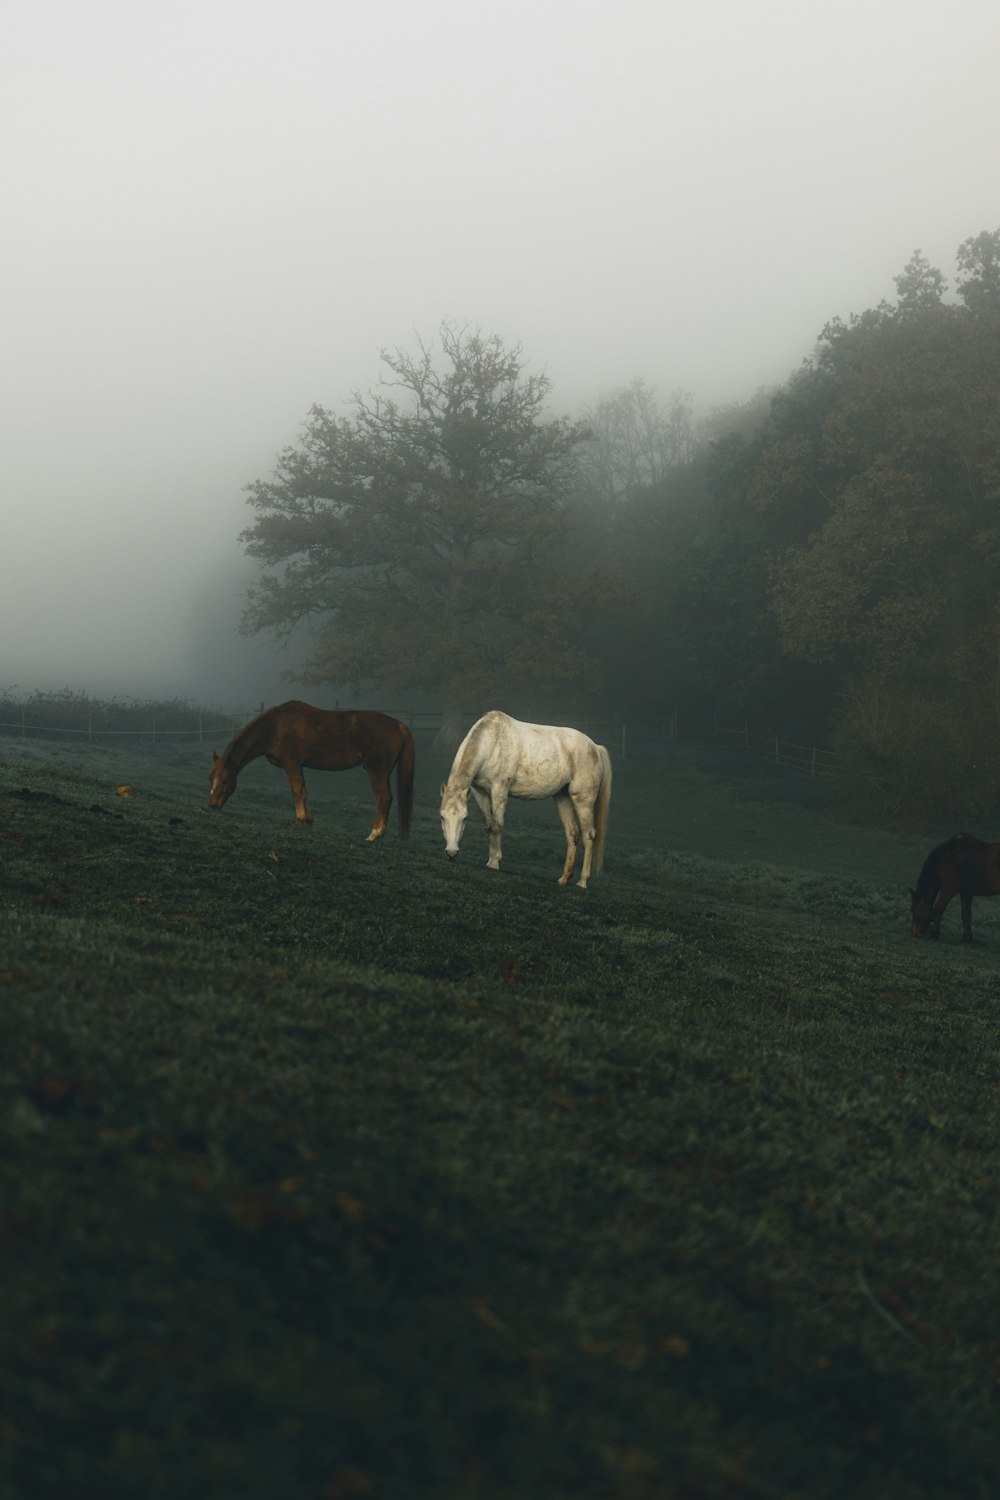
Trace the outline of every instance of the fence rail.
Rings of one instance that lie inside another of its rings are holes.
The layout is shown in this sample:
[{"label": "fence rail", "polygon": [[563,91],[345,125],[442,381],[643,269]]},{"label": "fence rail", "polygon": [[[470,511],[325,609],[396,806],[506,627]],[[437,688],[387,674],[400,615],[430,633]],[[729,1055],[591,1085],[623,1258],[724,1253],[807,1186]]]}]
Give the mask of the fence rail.
[{"label": "fence rail", "polygon": [[156,740],[170,738],[195,737],[202,741],[207,736],[231,734],[246,720],[237,717],[229,728],[218,719],[211,723],[183,729],[158,726],[154,723],[143,729],[112,729],[95,726],[90,721],[86,727],[48,724],[32,724],[24,720],[0,720],[0,730],[13,730],[20,736],[55,734],[82,736],[91,740],[126,737]]},{"label": "fence rail", "polygon": [[[747,720],[741,727],[722,725],[716,717],[713,721],[689,719],[674,712],[668,715],[645,718],[613,717],[594,721],[571,715],[578,727],[610,747],[619,759],[640,756],[667,743],[682,741],[732,746],[779,766],[792,768],[812,775],[834,775],[838,763],[836,753],[826,748],[787,741],[776,735],[765,735],[752,730]],[[153,741],[195,739],[200,743],[225,735],[231,736],[260,709],[237,714],[207,714],[194,726],[175,728],[153,722],[148,727],[136,729],[113,729],[95,725],[91,714],[86,726],[29,723],[23,712],[19,719],[0,720],[0,734],[11,731],[20,737],[54,735],[78,736],[91,741],[125,738]],[[407,722],[415,733],[437,733],[443,724],[441,712],[391,709],[385,711]]]},{"label": "fence rail", "polygon": [[816,746],[806,746],[783,740],[778,737],[752,734],[745,725],[743,729],[719,727],[715,738],[724,739],[748,752],[767,759],[778,765],[784,765],[808,772],[812,775],[833,774],[837,767],[837,756],[833,751]]}]

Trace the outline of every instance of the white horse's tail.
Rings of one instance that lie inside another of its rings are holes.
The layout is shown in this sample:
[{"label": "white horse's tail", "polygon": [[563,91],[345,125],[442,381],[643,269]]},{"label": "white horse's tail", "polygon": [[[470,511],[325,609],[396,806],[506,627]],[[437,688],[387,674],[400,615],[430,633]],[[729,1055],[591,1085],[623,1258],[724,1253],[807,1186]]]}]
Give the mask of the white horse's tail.
[{"label": "white horse's tail", "polygon": [[594,807],[594,823],[595,835],[592,859],[592,869],[594,873],[600,872],[603,866],[604,853],[612,786],[612,769],[610,757],[606,748],[598,744],[597,749],[601,764],[601,781]]}]

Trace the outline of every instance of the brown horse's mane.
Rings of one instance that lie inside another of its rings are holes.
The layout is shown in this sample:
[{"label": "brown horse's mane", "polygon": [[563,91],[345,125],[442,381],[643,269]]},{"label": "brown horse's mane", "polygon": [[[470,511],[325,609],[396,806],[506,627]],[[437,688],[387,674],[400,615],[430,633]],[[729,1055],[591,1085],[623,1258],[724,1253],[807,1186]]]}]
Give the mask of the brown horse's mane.
[{"label": "brown horse's mane", "polygon": [[946,846],[942,845],[932,850],[927,856],[919,873],[914,894],[915,899],[933,901],[940,886],[939,863],[942,852]]},{"label": "brown horse's mane", "polygon": [[256,747],[257,731],[269,724],[282,711],[311,707],[300,700],[290,700],[261,711],[240,728],[223,751],[220,760],[231,761],[237,771],[241,769],[248,761],[263,752]]},{"label": "brown horse's mane", "polygon": [[960,833],[952,836],[943,843],[932,849],[925,860],[918,877],[914,895],[917,900],[925,899],[932,902],[941,886],[940,866],[943,860],[952,854],[959,845],[965,842],[979,842],[974,836],[966,833]]}]

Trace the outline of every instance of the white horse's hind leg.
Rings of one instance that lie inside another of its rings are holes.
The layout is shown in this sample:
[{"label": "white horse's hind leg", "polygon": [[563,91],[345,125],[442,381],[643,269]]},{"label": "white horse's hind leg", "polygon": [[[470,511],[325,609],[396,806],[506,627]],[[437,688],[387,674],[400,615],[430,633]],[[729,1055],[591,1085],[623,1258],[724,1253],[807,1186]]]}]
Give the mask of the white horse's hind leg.
[{"label": "white horse's hind leg", "polygon": [[586,798],[577,793],[573,798],[573,802],[583,843],[583,860],[580,878],[578,882],[579,888],[586,889],[591,873],[594,846],[596,835],[593,812],[594,804],[593,797]]},{"label": "white horse's hind leg", "polygon": [[581,831],[579,820],[570,795],[565,792],[556,793],[554,799],[566,835],[567,847],[564,869],[558,883],[563,886],[568,883],[573,873]]}]

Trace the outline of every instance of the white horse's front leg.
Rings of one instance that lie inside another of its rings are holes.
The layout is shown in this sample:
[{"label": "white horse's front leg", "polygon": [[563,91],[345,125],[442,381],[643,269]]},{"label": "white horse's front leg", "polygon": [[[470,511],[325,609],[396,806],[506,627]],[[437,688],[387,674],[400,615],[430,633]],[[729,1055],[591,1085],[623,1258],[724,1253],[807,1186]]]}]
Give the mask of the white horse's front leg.
[{"label": "white horse's front leg", "polygon": [[506,799],[506,793],[494,788],[491,793],[482,792],[473,785],[473,791],[481,810],[487,831],[489,852],[487,864],[488,869],[499,871],[502,857],[501,843]]},{"label": "white horse's front leg", "polygon": [[554,800],[565,832],[567,846],[564,868],[558,883],[565,886],[571,878],[575,864],[580,833],[580,825],[571,798],[567,792],[556,793]]}]

